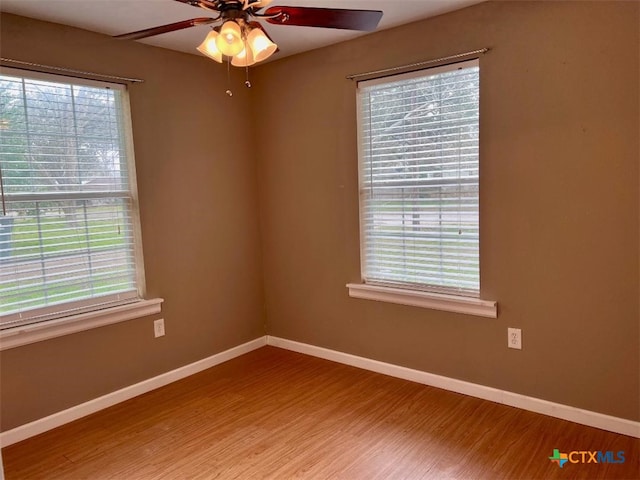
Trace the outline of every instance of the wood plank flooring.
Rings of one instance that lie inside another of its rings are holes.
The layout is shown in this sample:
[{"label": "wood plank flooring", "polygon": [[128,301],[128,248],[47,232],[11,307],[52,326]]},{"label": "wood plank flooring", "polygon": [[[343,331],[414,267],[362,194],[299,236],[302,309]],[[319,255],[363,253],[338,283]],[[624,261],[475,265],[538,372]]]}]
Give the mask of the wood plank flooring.
[{"label": "wood plank flooring", "polygon": [[[271,347],[265,347],[231,361],[2,450],[7,480],[20,479],[280,479],[343,479],[347,480],[402,479],[640,479],[640,440],[576,424]],[[561,451],[625,451],[624,464],[565,464],[562,469],[548,459],[556,447]]]}]

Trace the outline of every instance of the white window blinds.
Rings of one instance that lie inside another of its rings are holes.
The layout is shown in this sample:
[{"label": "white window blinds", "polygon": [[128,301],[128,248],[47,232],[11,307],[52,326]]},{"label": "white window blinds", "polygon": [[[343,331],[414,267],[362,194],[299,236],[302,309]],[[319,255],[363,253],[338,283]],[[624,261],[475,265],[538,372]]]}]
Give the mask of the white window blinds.
[{"label": "white window blinds", "polygon": [[139,251],[137,215],[133,185],[135,180],[131,154],[126,92],[123,86],[21,72],[3,70],[0,76],[0,162],[4,209],[0,214],[0,327],[9,327],[120,303],[138,298],[142,280],[141,271],[137,267],[141,260]]},{"label": "white window blinds", "polygon": [[475,296],[479,295],[479,164],[478,151],[479,129],[479,69],[477,60],[468,62],[358,83],[360,178],[361,249],[363,280],[368,283]]}]

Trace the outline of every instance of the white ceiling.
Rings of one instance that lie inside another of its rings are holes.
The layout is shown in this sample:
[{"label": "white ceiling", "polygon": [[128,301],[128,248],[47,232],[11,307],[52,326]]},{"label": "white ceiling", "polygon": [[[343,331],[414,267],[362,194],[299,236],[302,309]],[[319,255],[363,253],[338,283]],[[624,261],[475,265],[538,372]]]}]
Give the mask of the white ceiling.
[{"label": "white ceiling", "polygon": [[[0,0],[0,11],[67,25],[110,35],[120,34],[197,17],[210,16],[211,12],[171,0]],[[484,0],[304,0],[284,1],[274,0],[272,5],[363,9],[380,10],[384,12],[378,31],[455,10],[478,3]],[[271,58],[275,60],[286,56],[343,41],[368,33],[331,29],[272,25],[262,22],[273,39],[280,48],[280,52]],[[195,54],[200,54],[195,50],[209,30],[209,26],[199,26],[139,40],[144,43],[174,50]]]}]

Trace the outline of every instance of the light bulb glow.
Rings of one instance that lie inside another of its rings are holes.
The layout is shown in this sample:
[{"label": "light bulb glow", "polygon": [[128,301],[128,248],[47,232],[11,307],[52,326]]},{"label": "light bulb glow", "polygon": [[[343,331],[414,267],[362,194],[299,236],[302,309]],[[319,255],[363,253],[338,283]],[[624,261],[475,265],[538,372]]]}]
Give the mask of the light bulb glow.
[{"label": "light bulb glow", "polygon": [[216,39],[216,45],[219,51],[223,54],[231,57],[241,52],[244,48],[244,43],[241,36],[240,26],[235,22],[231,20],[227,20],[222,26],[220,33]]},{"label": "light bulb glow", "polygon": [[222,55],[216,44],[216,40],[218,36],[217,32],[212,30],[207,36],[200,46],[197,47],[197,50],[218,62],[222,64]]},{"label": "light bulb glow", "polygon": [[252,51],[254,60],[258,62],[265,60],[273,54],[277,50],[277,45],[269,40],[269,39],[260,28],[254,28],[247,37],[247,43]]}]

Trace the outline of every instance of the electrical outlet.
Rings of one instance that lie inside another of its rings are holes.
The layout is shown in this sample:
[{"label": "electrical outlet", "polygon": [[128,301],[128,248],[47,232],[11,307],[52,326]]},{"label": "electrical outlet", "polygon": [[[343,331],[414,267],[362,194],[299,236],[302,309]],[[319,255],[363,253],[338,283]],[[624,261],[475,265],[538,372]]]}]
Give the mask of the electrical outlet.
[{"label": "electrical outlet", "polygon": [[508,347],[515,349],[522,349],[522,342],[521,329],[517,328],[508,328]]},{"label": "electrical outlet", "polygon": [[158,319],[153,322],[154,326],[154,334],[155,338],[160,337],[165,335],[165,330],[164,319]]}]

